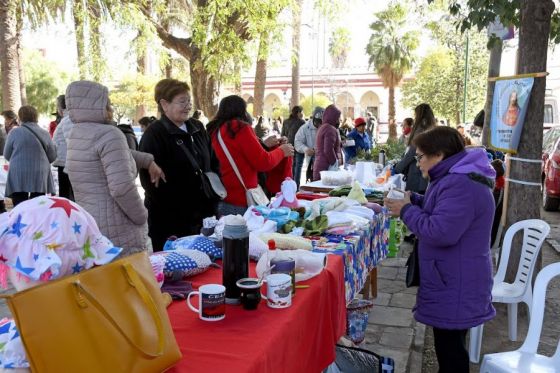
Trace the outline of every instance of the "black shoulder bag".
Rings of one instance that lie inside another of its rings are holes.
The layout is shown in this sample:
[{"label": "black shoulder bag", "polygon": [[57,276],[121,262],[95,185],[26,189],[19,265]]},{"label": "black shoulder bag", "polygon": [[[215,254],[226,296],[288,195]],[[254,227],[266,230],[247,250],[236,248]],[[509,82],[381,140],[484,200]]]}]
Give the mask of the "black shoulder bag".
[{"label": "black shoulder bag", "polygon": [[217,201],[218,200],[222,200],[227,197],[227,192],[218,174],[214,172],[210,171],[204,172],[200,167],[197,161],[191,153],[182,139],[177,139],[176,143],[183,150],[196,173],[200,178],[203,192],[208,199]]}]

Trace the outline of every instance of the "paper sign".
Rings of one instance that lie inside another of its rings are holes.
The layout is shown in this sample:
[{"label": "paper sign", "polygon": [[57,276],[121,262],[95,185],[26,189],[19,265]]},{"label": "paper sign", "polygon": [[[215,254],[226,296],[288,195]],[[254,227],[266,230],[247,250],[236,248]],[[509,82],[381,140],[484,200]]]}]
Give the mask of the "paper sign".
[{"label": "paper sign", "polygon": [[495,149],[510,153],[516,153],[518,147],[533,84],[534,78],[525,78],[506,80],[497,80],[495,87],[492,108],[490,128],[491,130],[491,146]]}]

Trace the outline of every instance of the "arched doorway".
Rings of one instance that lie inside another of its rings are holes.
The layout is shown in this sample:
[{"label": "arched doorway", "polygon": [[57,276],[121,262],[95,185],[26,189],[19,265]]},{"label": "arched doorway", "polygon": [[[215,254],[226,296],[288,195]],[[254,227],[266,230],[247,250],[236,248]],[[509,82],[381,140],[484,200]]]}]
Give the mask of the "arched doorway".
[{"label": "arched doorway", "polygon": [[379,118],[379,109],[380,103],[379,96],[375,93],[371,91],[367,91],[361,98],[360,101],[360,105],[363,116],[367,112],[371,112],[374,117]]},{"label": "arched doorway", "polygon": [[335,101],[336,106],[341,110],[343,118],[350,118],[353,120],[355,117],[355,109],[356,103],[354,98],[351,93],[345,91],[338,94]]},{"label": "arched doorway", "polygon": [[274,108],[279,108],[283,105],[282,104],[280,97],[274,93],[270,93],[265,97],[263,110],[265,116],[271,117],[273,112]]}]

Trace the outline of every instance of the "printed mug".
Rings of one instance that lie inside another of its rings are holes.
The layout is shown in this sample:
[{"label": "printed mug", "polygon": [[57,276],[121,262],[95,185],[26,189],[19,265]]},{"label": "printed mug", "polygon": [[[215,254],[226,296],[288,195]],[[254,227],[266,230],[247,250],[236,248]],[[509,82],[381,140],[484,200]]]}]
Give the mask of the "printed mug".
[{"label": "printed mug", "polygon": [[[194,312],[198,313],[201,320],[208,321],[218,321],[225,318],[225,286],[218,284],[208,284],[206,285],[200,286],[198,291],[194,291],[189,294],[186,301],[189,308]],[[198,309],[193,306],[190,301],[190,297],[197,294],[199,295],[199,307]]]},{"label": "printed mug", "polygon": [[267,283],[267,296],[261,294],[262,298],[267,299],[267,305],[272,308],[286,308],[291,306],[292,298],[292,279],[290,275],[277,273],[268,275],[263,281]]}]

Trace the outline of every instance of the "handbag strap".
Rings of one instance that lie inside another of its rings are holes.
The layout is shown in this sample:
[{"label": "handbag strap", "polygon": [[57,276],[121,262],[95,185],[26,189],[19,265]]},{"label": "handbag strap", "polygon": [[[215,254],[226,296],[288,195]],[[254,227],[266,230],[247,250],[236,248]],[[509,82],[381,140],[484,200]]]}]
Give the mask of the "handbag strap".
[{"label": "handbag strap", "polygon": [[48,158],[48,153],[46,147],[44,143],[36,133],[32,129],[28,127],[24,124],[23,123],[21,127],[22,127],[28,130],[37,140],[39,142],[45,153],[46,156],[47,154],[47,160]]},{"label": "handbag strap", "polygon": [[135,288],[138,293],[147,307],[155,323],[158,336],[157,352],[146,351],[137,345],[122,328],[119,324],[109,313],[96,298],[80,281],[73,282],[74,288],[76,295],[77,301],[80,307],[84,308],[88,307],[85,298],[97,309],[128,342],[131,346],[144,355],[149,358],[155,358],[163,355],[164,345],[164,338],[163,323],[159,314],[155,303],[136,271],[130,263],[124,263],[122,268],[127,279],[130,285]]},{"label": "handbag strap", "polygon": [[191,153],[182,139],[178,139],[177,142],[176,142],[186,155],[194,170],[197,175],[201,175],[203,171],[202,170],[199,164]]},{"label": "handbag strap", "polygon": [[218,127],[217,134],[218,140],[227,158],[237,177],[241,183],[246,192],[248,190],[247,189],[240,173],[231,155],[222,138],[220,129]]}]

